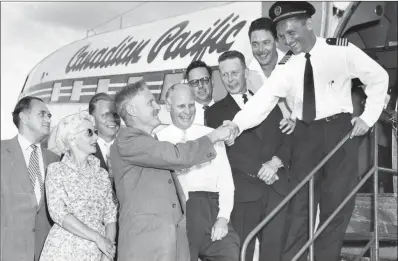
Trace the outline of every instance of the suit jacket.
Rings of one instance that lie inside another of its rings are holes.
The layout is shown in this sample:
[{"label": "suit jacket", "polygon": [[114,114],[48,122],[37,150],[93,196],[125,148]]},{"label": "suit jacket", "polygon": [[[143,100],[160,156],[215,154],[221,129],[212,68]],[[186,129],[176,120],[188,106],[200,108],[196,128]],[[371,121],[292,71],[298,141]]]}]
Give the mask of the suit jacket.
[{"label": "suit jacket", "polygon": [[[52,225],[52,221],[48,213],[45,195],[42,194],[39,206],[36,199],[22,151],[19,144],[17,137],[13,138],[14,139],[1,141],[1,257],[0,261],[13,261],[38,260],[48,233]],[[59,160],[59,156],[48,150],[42,148],[44,167],[45,171],[48,165]]]},{"label": "suit jacket", "polygon": [[[251,177],[246,174],[256,175],[261,168],[263,163],[272,159],[273,156],[278,156],[282,161],[285,167],[278,171],[279,180],[275,182],[270,187],[282,195],[286,195],[289,189],[287,172],[290,162],[290,150],[292,135],[284,135],[279,128],[279,123],[283,116],[279,106],[275,106],[273,110],[265,120],[258,126],[245,131],[236,139],[234,145],[227,147],[227,152],[230,162],[233,174],[235,186],[235,202],[248,202],[257,200],[263,195],[264,189],[270,188],[263,181],[255,177]],[[222,124],[224,120],[233,120],[234,117],[241,109],[229,93],[227,96],[210,107],[206,112],[207,123],[211,128],[216,128]]]},{"label": "suit jacket", "polygon": [[97,142],[96,144],[96,153],[92,154],[93,155],[99,159],[100,161],[100,167],[106,169],[104,170],[109,171],[108,168],[107,163],[98,144]]},{"label": "suit jacket", "polygon": [[118,261],[150,261],[154,260],[165,261],[189,261],[189,249],[186,232],[185,209],[185,199],[183,191],[177,178],[171,170],[187,168],[214,159],[216,155],[213,145],[207,137],[202,137],[195,141],[174,145],[168,142],[157,141],[150,135],[140,130],[130,127],[121,129],[114,143],[111,147],[111,161],[114,177],[117,197],[120,205],[119,221],[118,254]]}]

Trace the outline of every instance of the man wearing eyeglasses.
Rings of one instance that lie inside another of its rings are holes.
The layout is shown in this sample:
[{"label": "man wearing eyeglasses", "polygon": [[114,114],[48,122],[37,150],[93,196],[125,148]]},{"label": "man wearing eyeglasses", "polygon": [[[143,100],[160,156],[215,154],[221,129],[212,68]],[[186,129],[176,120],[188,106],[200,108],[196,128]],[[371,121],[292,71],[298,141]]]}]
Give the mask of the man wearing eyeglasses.
[{"label": "man wearing eyeglasses", "polygon": [[113,143],[119,130],[120,126],[120,117],[117,115],[115,105],[113,100],[108,94],[104,93],[98,93],[92,97],[89,103],[89,114],[93,116],[95,120],[95,126],[98,130],[97,149],[95,155],[100,161],[100,166],[108,171],[113,186],[114,186],[112,170],[110,164],[110,147]]},{"label": "man wearing eyeglasses", "polygon": [[212,96],[213,88],[212,70],[205,62],[201,61],[193,61],[187,68],[186,73],[186,77],[188,84],[193,90],[195,97],[196,115],[194,123],[207,126],[206,120],[206,112],[208,108],[214,104]]}]

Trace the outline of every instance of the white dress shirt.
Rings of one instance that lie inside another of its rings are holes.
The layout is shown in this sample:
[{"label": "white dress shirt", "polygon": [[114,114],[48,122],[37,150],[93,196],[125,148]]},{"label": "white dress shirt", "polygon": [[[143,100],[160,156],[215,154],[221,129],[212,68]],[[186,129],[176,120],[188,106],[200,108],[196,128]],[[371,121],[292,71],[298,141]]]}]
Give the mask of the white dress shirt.
[{"label": "white dress shirt", "polygon": [[[255,59],[253,59],[250,64],[248,68],[249,68],[249,73],[248,82],[253,86],[253,90],[255,90],[255,92],[262,87],[268,78],[264,73],[259,62]],[[289,97],[286,97],[286,99],[283,99],[278,102],[278,104],[282,112],[283,116],[283,118],[287,118],[291,117],[291,111],[294,105],[294,100]],[[279,66],[284,66],[278,64],[285,56],[287,54],[278,49],[276,49],[278,56],[277,63],[274,69],[278,67]]]},{"label": "white dress shirt", "polygon": [[[366,103],[365,111],[360,117],[369,126],[373,126],[381,114],[387,92],[388,84],[388,74],[381,66],[356,46],[352,44],[345,46],[328,45],[325,38],[317,37],[316,42],[310,53],[310,58],[313,69],[316,101],[316,120],[344,112],[349,113],[353,113],[353,107],[351,97],[351,79],[358,78],[366,85],[365,92],[368,97]],[[306,61],[305,54],[303,53],[297,55],[293,55],[287,63],[282,66],[278,66],[264,84],[250,100],[245,104],[245,108],[236,114],[233,121],[239,126],[240,131],[254,127],[263,121],[273,109],[280,97],[286,97],[294,101],[293,111],[292,114],[299,119],[302,120],[304,71]]]},{"label": "white dress shirt", "polygon": [[105,160],[107,160],[108,155],[109,157],[110,150],[110,146],[113,144],[114,140],[110,141],[112,142],[107,142],[103,139],[99,137],[97,141],[98,144],[100,148],[102,154]]},{"label": "white dress shirt", "polygon": [[[19,133],[17,138],[22,151],[27,168],[29,168],[29,163],[31,155],[33,151],[32,147],[30,146],[33,144],[20,134]],[[39,166],[42,177],[44,183],[45,179],[45,175],[43,157],[40,143],[36,143],[38,155],[39,162]],[[41,197],[40,185],[38,179],[36,178],[35,186],[34,187],[34,191],[38,205],[40,203]]]},{"label": "white dress shirt", "polygon": [[[219,210],[218,217],[223,217],[229,220],[231,212],[233,208],[234,200],[234,186],[230,164],[226,152],[224,142],[219,142],[214,145],[217,155],[215,159],[209,162],[194,166],[187,171],[177,176],[182,186],[186,199],[188,199],[188,192],[198,191],[219,192]],[[171,124],[156,134],[160,141],[168,141],[175,144],[180,142],[184,135],[184,131]],[[191,127],[186,130],[186,140],[194,140],[210,133],[213,129],[205,126],[193,124]]]},{"label": "white dress shirt", "polygon": [[[172,124],[172,121],[169,113],[166,108],[166,105],[163,104],[159,106],[161,107],[161,108],[158,115],[161,122],[161,124],[165,124],[167,125]],[[196,115],[194,120],[194,124],[200,125],[204,125],[204,112],[203,105],[197,102],[195,102],[196,111]],[[214,101],[212,99],[208,105],[208,106],[212,106],[214,103]]]}]

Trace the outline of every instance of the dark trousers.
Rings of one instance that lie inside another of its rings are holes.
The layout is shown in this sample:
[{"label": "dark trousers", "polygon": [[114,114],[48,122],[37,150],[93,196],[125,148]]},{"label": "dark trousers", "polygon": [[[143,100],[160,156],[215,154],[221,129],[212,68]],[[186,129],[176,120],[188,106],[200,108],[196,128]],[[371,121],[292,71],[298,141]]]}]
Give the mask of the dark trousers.
[{"label": "dark trousers", "polygon": [[[294,133],[294,139],[292,160],[290,173],[292,187],[296,186],[332,149],[352,128],[351,114],[339,114],[340,118],[329,121],[319,120],[308,125],[298,120]],[[348,140],[318,172],[315,176],[314,211],[315,217],[318,202],[320,207],[320,227],[350,192],[357,183],[358,161],[358,147],[359,137]],[[339,260],[343,239],[353,211],[355,200],[355,195],[337,215],[317,239],[314,244],[315,260],[320,261],[335,261]],[[291,261],[308,239],[308,201],[308,184],[292,199],[289,205],[288,221],[290,228],[283,258],[284,261]],[[307,261],[307,251],[301,256],[300,261]]]},{"label": "dark trousers", "polygon": [[[231,221],[234,228],[238,234],[241,240],[241,244],[252,230],[283,200],[284,196],[276,192],[270,187],[264,183],[265,186],[263,195],[259,200],[250,202],[235,202],[231,217]],[[287,207],[284,207],[258,234],[258,236],[260,247],[259,261],[280,261],[285,243],[286,239],[286,231],[285,226],[287,215]],[[255,248],[255,237],[249,244],[246,253],[246,261],[252,261]]]},{"label": "dark trousers", "polygon": [[228,234],[220,240],[212,242],[211,237],[212,228],[215,223],[216,222],[219,210],[218,193],[212,192],[189,192],[189,198],[186,205],[187,207],[187,233],[189,244],[191,257],[191,261],[198,261],[198,257],[203,261],[239,261],[239,252],[240,246],[239,237],[230,224],[228,224]]}]

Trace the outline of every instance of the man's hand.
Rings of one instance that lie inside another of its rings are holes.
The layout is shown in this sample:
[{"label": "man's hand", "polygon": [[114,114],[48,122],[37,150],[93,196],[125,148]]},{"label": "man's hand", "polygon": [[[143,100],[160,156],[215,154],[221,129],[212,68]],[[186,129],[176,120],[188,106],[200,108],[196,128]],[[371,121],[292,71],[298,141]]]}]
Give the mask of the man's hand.
[{"label": "man's hand", "polygon": [[226,218],[220,217],[219,217],[213,226],[211,232],[211,239],[213,242],[217,240],[220,240],[226,236],[228,232],[228,222]]},{"label": "man's hand", "polygon": [[361,136],[367,133],[370,127],[359,117],[355,117],[351,120],[352,126],[353,124],[353,129],[350,136],[351,139],[356,136]]},{"label": "man's hand", "polygon": [[220,141],[224,141],[228,139],[230,137],[231,133],[230,128],[226,126],[221,126],[219,127],[208,134],[207,135],[210,139],[213,144],[214,144]]},{"label": "man's hand", "polygon": [[239,134],[239,128],[234,122],[227,120],[225,121],[224,121],[222,126],[225,126],[229,128],[231,133],[231,134],[227,140],[225,140],[225,142],[228,146],[232,146],[233,145],[236,138]]},{"label": "man's hand", "polygon": [[259,179],[263,180],[266,184],[270,185],[274,183],[277,180],[279,180],[279,178],[276,173],[277,173],[278,169],[279,169],[278,164],[275,160],[271,160],[267,162],[262,164],[262,168],[259,171],[257,175]]},{"label": "man's hand", "polygon": [[280,125],[279,128],[283,131],[281,132],[289,135],[294,131],[296,125],[296,121],[293,120],[289,118],[285,118],[280,121]]}]

